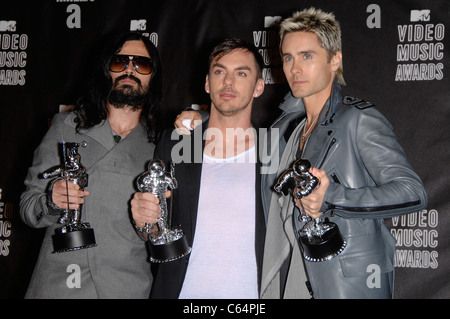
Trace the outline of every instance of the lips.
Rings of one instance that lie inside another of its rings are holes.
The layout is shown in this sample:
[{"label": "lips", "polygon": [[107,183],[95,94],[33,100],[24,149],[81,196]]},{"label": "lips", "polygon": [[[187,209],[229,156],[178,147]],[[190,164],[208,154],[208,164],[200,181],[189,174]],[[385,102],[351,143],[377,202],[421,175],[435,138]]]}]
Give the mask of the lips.
[{"label": "lips", "polygon": [[137,82],[130,78],[126,78],[124,79],[123,79],[119,81],[120,83],[125,85],[128,84],[137,84]]},{"label": "lips", "polygon": [[234,93],[227,91],[223,92],[220,95],[221,98],[226,99],[231,99],[236,97],[236,95]]},{"label": "lips", "polygon": [[302,80],[296,79],[292,81],[293,85],[298,86],[300,86],[308,82],[304,80]]},{"label": "lips", "polygon": [[119,82],[124,85],[132,85],[136,84],[140,85],[141,83],[141,81],[139,79],[132,75],[123,75],[119,77],[115,80],[116,83],[120,83]]}]

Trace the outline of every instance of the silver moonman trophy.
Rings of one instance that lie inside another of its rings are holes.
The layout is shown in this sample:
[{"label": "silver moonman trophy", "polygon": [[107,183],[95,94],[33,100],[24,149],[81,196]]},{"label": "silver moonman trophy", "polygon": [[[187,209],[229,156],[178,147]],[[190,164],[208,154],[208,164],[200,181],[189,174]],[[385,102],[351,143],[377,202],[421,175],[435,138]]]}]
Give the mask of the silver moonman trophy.
[{"label": "silver moonman trophy", "polygon": [[150,261],[156,263],[163,263],[173,261],[189,254],[191,250],[181,229],[171,228],[171,215],[170,217],[165,194],[168,189],[176,189],[178,185],[174,175],[174,165],[171,165],[171,171],[166,173],[164,164],[162,160],[154,159],[148,164],[148,171],[140,175],[137,180],[137,188],[142,192],[150,192],[158,197],[161,210],[161,217],[157,220],[158,232],[151,232],[152,224],[146,224],[143,231],[149,235]]},{"label": "silver moonman trophy", "polygon": [[[88,222],[81,221],[81,206],[77,209],[69,209],[69,195],[67,194],[68,207],[62,210],[58,223],[64,226],[55,229],[55,233],[52,238],[55,253],[67,252],[96,246],[94,231]],[[80,161],[80,156],[78,152],[79,143],[62,142],[62,150],[64,166],[63,168],[50,169],[41,175],[45,179],[57,176],[61,177],[66,181],[66,185],[71,182],[79,185],[82,191],[88,185],[88,175],[85,168]]]},{"label": "silver moonman trophy", "polygon": [[[315,219],[307,215],[304,210],[303,205],[301,205],[300,214],[300,220],[305,223],[304,227],[298,232],[299,241],[305,259],[312,262],[320,262],[329,260],[338,255],[343,251],[346,246],[346,241],[341,234],[337,225],[331,222],[322,220],[322,217],[316,218]],[[286,195],[291,191],[294,197],[298,199],[309,195],[319,183],[319,180],[309,172],[311,165],[309,161],[305,159],[299,159],[294,162],[292,167],[284,172],[279,178],[274,188],[276,192]]]}]

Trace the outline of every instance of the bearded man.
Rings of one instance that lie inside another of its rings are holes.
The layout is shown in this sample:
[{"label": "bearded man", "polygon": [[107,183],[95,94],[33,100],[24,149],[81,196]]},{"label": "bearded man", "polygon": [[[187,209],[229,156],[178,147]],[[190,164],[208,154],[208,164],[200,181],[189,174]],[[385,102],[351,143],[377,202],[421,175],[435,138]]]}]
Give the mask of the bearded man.
[{"label": "bearded man", "polygon": [[[161,63],[157,49],[148,39],[137,33],[127,33],[114,39],[103,56],[88,93],[78,101],[74,112],[56,114],[48,131],[35,152],[32,165],[25,180],[26,189],[20,199],[20,214],[23,221],[33,228],[47,228],[35,269],[25,297],[32,298],[148,298],[152,281],[152,274],[147,260],[145,243],[137,237],[129,216],[129,202],[134,192],[134,179],[145,170],[146,164],[153,157],[158,131],[155,121],[160,106],[162,81]],[[60,225],[57,221],[63,209],[81,209],[82,219],[88,221],[94,230],[97,246],[63,253],[53,253],[52,236]],[[89,177],[88,186],[82,189],[74,183],[67,182],[60,177],[49,181],[38,178],[39,174],[52,167],[61,165],[59,145],[62,141],[80,143],[79,155]]]}]

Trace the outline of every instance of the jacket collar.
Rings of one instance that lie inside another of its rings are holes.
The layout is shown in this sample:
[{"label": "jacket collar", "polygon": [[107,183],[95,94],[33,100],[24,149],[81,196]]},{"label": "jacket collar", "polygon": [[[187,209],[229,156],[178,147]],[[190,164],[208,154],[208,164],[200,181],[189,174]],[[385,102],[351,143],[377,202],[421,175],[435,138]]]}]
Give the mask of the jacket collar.
[{"label": "jacket collar", "polygon": [[284,99],[282,103],[279,108],[284,112],[290,114],[288,113],[301,112],[305,113],[305,109],[302,98],[297,98],[293,96],[291,91],[289,91],[284,97]]},{"label": "jacket collar", "polygon": [[[336,78],[333,82],[331,95],[325,106],[322,110],[319,120],[319,123],[329,119],[334,113],[336,104],[341,100],[341,87]],[[279,108],[284,112],[288,114],[298,112],[305,113],[305,107],[302,98],[297,98],[293,96],[290,90],[285,96],[283,101]]]},{"label": "jacket collar", "polygon": [[334,138],[332,134],[334,125],[332,124],[337,105],[338,105],[341,99],[341,88],[335,79],[333,85],[331,95],[324,106],[320,114],[318,125],[313,131],[309,139],[302,155],[303,157],[308,158],[312,165],[322,169],[321,165],[331,146],[332,146],[331,142]]},{"label": "jacket collar", "polygon": [[330,97],[327,101],[321,112],[318,122],[324,124],[322,125],[326,125],[328,122],[333,116],[335,112],[336,106],[342,98],[341,97],[341,87],[337,80],[335,79],[332,86],[332,89]]},{"label": "jacket collar", "polygon": [[[102,120],[101,122],[90,129],[83,129],[79,132],[93,139],[103,146],[107,150],[111,149],[118,144],[114,140],[112,136],[112,130],[109,124],[109,120]],[[146,131],[144,127],[139,123],[136,128],[132,130],[128,136],[129,137],[137,134],[143,136],[147,137]],[[76,115],[72,112],[70,117],[68,116],[65,121],[66,124],[74,128],[76,127],[76,121],[75,123]]]}]

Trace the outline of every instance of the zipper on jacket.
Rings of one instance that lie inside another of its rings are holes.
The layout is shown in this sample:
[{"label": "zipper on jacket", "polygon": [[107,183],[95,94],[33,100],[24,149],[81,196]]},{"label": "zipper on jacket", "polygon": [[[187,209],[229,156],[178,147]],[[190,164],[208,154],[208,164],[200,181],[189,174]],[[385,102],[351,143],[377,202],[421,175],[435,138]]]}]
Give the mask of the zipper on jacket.
[{"label": "zipper on jacket", "polygon": [[378,206],[370,207],[353,207],[339,206],[326,202],[326,203],[331,210],[340,210],[354,212],[373,212],[391,210],[419,205],[421,202],[419,199],[418,201],[406,202],[406,203],[391,205]]},{"label": "zipper on jacket", "polygon": [[338,184],[341,184],[340,181],[335,173],[332,173],[331,176],[334,182]]},{"label": "zipper on jacket", "polygon": [[320,164],[316,167],[321,168],[325,160],[326,159],[331,148],[336,142],[336,140],[337,139],[333,138],[330,143],[322,160]]}]

